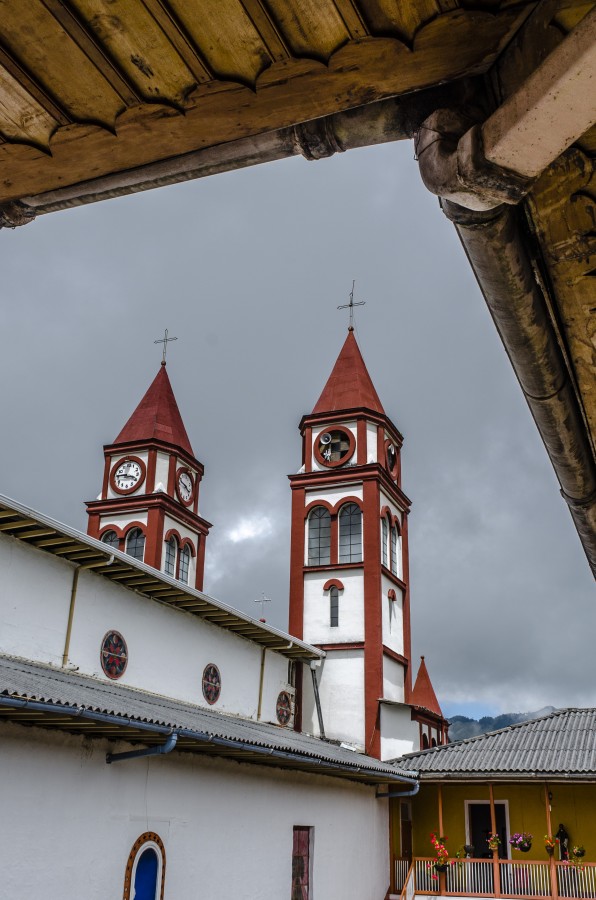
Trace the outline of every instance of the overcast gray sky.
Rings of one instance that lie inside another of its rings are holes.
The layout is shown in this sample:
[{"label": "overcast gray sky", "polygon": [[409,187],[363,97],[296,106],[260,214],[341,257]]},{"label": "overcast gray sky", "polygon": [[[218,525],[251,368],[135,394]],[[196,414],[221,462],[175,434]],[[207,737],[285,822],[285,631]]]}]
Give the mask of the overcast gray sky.
[{"label": "overcast gray sky", "polygon": [[386,411],[404,434],[403,488],[413,501],[410,528],[413,647],[423,654],[447,715],[534,709],[544,705],[594,705],[595,663],[593,640],[596,603],[589,569],[542,444],[453,229],[420,181],[409,142],[350,152],[314,163],[297,158],[43,217],[29,226],[0,234],[3,392],[0,491],[85,531],[84,500],[96,497],[102,482],[102,446],[116,436],[158,370],[161,350],[152,343],[167,327],[179,340],[168,348],[168,370],[195,453],[206,466],[200,510],[215,525],[207,543],[206,591],[254,615],[261,591],[274,599],[266,611],[269,622],[287,628],[290,493],[286,475],[300,467],[299,419],[313,408],[345,338],[347,317],[335,307],[346,302],[353,278],[365,306],[357,311],[356,336]]}]

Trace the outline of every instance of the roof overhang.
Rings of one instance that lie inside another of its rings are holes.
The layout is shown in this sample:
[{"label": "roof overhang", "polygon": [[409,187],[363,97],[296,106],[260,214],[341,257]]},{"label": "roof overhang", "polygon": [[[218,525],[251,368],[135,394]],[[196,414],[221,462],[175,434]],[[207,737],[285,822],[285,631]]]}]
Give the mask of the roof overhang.
[{"label": "roof overhang", "polygon": [[288,658],[307,662],[323,658],[324,652],[266,623],[261,622],[224,603],[190,587],[127,555],[12,500],[0,494],[0,534],[9,536],[27,545],[77,565],[92,569],[93,573],[112,582],[176,609],[184,611],[250,640],[267,649],[273,650]]}]

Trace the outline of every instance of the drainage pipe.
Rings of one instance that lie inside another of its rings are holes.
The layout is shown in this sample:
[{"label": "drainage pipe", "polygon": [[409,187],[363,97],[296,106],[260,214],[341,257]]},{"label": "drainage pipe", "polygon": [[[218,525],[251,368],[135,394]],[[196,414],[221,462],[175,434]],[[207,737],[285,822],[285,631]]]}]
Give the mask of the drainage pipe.
[{"label": "drainage pipe", "polygon": [[376,799],[387,798],[403,798],[415,796],[419,793],[420,785],[418,781],[411,790],[407,791],[400,792],[398,791],[378,792],[375,795]]},{"label": "drainage pipe", "polygon": [[265,660],[266,652],[267,648],[263,645],[261,653],[260,673],[259,688],[258,698],[257,719],[258,722],[261,718],[263,692],[264,682]]},{"label": "drainage pipe", "polygon": [[316,707],[319,726],[320,736],[321,739],[326,739],[325,734],[322,711],[319,692],[319,688],[316,673],[315,665],[311,660],[310,666]]},{"label": "drainage pipe", "polygon": [[107,560],[79,565],[75,570],[72,584],[68,620],[62,662],[62,668],[66,667],[68,663],[69,652],[73,622],[80,571],[109,566],[114,562],[114,556],[112,553]]},{"label": "drainage pipe", "polygon": [[164,755],[169,753],[175,748],[178,738],[178,734],[174,731],[166,740],[164,744],[138,750],[129,751],[120,753],[110,753],[106,754],[106,763],[108,764],[129,759],[159,755]]}]

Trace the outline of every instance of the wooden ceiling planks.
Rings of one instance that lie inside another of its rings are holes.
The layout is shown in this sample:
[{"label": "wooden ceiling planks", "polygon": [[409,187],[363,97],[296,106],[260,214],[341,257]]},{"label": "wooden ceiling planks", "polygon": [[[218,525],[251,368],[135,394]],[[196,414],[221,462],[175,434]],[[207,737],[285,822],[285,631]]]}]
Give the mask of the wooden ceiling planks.
[{"label": "wooden ceiling planks", "polygon": [[461,9],[454,0],[302,0],[291,4],[283,0],[63,0],[0,0],[0,130],[1,204],[243,138],[287,127],[361,105],[487,70],[532,4],[469,2]]}]

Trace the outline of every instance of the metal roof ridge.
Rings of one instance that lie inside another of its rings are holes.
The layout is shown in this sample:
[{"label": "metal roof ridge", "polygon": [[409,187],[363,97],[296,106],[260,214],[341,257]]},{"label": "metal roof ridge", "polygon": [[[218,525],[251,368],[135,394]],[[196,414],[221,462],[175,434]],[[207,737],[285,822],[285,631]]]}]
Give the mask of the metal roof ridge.
[{"label": "metal roof ridge", "polygon": [[[303,649],[308,652],[315,658],[325,658],[325,652],[274,626],[264,623],[229,605],[181,582],[119,550],[109,548],[100,541],[82,532],[14,500],[6,495],[0,494],[0,505],[7,509],[36,520],[38,524],[52,528],[58,532],[104,554],[107,560],[112,556],[127,565],[153,577],[165,585],[174,587],[182,593],[205,601],[220,610],[241,619],[258,630],[268,633]],[[140,590],[134,590],[155,602],[159,600]],[[284,648],[271,648],[283,654]],[[95,574],[105,577],[102,573],[96,571]],[[19,534],[11,536],[19,539]]]}]

